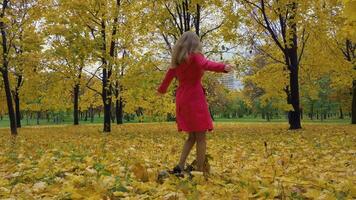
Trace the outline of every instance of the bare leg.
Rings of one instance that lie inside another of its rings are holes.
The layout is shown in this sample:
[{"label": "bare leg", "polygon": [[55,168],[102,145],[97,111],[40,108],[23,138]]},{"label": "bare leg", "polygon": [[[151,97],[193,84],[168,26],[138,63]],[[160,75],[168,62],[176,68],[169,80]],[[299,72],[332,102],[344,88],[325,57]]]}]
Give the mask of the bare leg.
[{"label": "bare leg", "polygon": [[197,170],[200,171],[204,171],[205,160],[206,154],[206,134],[205,132],[201,132],[199,133],[195,133],[196,139],[197,145],[196,143],[197,159]]},{"label": "bare leg", "polygon": [[181,169],[184,169],[185,163],[188,156],[190,152],[196,141],[195,134],[193,133],[189,133],[189,136],[187,140],[186,140],[184,145],[183,148],[180,159],[179,164],[178,164]]}]

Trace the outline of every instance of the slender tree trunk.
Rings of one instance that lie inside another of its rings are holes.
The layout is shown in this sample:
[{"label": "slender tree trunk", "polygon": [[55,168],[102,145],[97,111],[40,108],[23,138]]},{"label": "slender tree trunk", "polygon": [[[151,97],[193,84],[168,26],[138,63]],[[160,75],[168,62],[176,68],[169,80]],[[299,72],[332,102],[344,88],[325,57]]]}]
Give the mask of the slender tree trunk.
[{"label": "slender tree trunk", "polygon": [[88,119],[88,110],[85,111],[85,116],[84,121],[87,121]]},{"label": "slender tree trunk", "polygon": [[16,75],[17,82],[16,87],[14,91],[14,96],[15,108],[16,118],[16,122],[17,128],[21,128],[21,120],[22,118],[20,110],[20,103],[19,90],[22,84],[23,78],[23,76],[21,75]]},{"label": "slender tree trunk", "polygon": [[106,104],[105,102],[104,107],[104,132],[110,132],[111,130],[111,106],[110,104]]},{"label": "slender tree trunk", "polygon": [[90,109],[90,120],[92,124],[94,121],[94,110],[91,104]]},{"label": "slender tree trunk", "polygon": [[[102,96],[104,107],[104,127],[103,131],[106,132],[111,132],[111,115],[112,93],[112,84],[110,80],[112,75],[112,65],[104,56],[102,59],[103,66],[102,85]],[[112,39],[111,40],[109,50],[109,54],[111,58],[115,58],[116,54],[115,56],[116,40],[112,38],[116,36],[117,32],[117,24],[119,19],[117,15],[113,21],[113,25],[111,35]],[[107,55],[106,25],[106,21],[102,18],[101,25],[102,48],[103,55]],[[116,8],[119,8],[121,4],[121,0],[117,0],[116,3]]]},{"label": "slender tree trunk", "polygon": [[353,87],[352,92],[353,90],[352,95],[353,93],[352,100],[352,113],[351,122],[352,124],[356,124],[356,80],[353,80],[353,85],[352,89]]},{"label": "slender tree trunk", "polygon": [[117,124],[123,124],[123,102],[122,97],[118,97],[120,98],[116,100],[116,120]]},{"label": "slender tree trunk", "polygon": [[110,132],[111,130],[111,96],[109,93],[111,92],[106,88],[109,87],[109,86],[106,73],[107,75],[106,69],[104,69],[103,72],[103,89],[102,96],[104,108],[104,127],[103,131],[106,132]]},{"label": "slender tree trunk", "polygon": [[[8,53],[9,47],[7,42],[7,38],[6,27],[4,20],[0,20],[0,25],[2,44],[2,65],[4,65],[0,67],[0,71],[3,79],[6,98],[8,110],[9,120],[10,118],[10,123],[11,135],[16,136],[17,134],[16,117],[13,105],[11,90],[9,79],[8,70],[8,63],[9,65],[8,57]],[[0,18],[5,18],[5,12],[8,7],[9,0],[4,0],[2,3],[2,7],[0,15]]]},{"label": "slender tree trunk", "polygon": [[76,84],[74,87],[73,94],[74,98],[73,101],[74,99],[73,110],[73,120],[74,118],[73,124],[75,125],[79,125],[79,96],[80,88],[79,84]]},{"label": "slender tree trunk", "polygon": [[7,104],[8,109],[8,113],[10,121],[10,124],[11,134],[15,136],[17,135],[16,117],[15,112],[13,106],[12,96],[11,93],[9,80],[7,68],[7,61],[3,61],[5,62],[3,68],[5,68],[1,71],[2,73],[2,77],[3,79],[5,92]]},{"label": "slender tree trunk", "polygon": [[39,121],[40,119],[40,111],[37,111],[37,125],[41,124],[40,123]]},{"label": "slender tree trunk", "polygon": [[18,91],[15,91],[14,96],[15,106],[16,120],[16,124],[17,128],[21,128],[21,120],[20,105],[20,100]]},{"label": "slender tree trunk", "polygon": [[196,6],[196,10],[195,23],[194,22],[196,34],[199,36],[200,34],[200,24],[201,16],[200,18],[201,12],[201,7],[198,3]]},{"label": "slender tree trunk", "polygon": [[115,123],[116,111],[115,112],[116,109],[113,103],[112,102],[111,109],[111,122],[114,123]]},{"label": "slender tree trunk", "polygon": [[45,115],[46,115],[47,122],[51,121],[50,120],[50,115],[48,111],[47,110]]},{"label": "slender tree trunk", "polygon": [[303,113],[304,115],[303,110],[301,107],[300,112],[300,116],[302,121],[303,119]]},{"label": "slender tree trunk", "polygon": [[310,119],[313,120],[314,118],[314,104],[312,101],[311,105],[311,109],[310,113],[311,111],[310,115]]}]

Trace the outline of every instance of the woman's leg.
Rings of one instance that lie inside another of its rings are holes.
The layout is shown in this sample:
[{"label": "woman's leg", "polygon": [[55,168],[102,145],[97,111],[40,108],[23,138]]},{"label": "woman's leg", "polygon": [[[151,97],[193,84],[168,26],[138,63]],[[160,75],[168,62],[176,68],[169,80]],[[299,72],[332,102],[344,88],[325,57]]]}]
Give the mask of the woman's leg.
[{"label": "woman's leg", "polygon": [[185,163],[188,156],[190,152],[196,141],[195,134],[193,133],[189,133],[189,136],[187,140],[186,140],[184,145],[183,148],[180,158],[179,164],[178,164],[181,169],[184,169]]},{"label": "woman's leg", "polygon": [[198,132],[200,133],[195,133],[196,141],[197,161],[197,170],[200,171],[204,171],[205,162],[206,152],[206,133],[204,132]]}]

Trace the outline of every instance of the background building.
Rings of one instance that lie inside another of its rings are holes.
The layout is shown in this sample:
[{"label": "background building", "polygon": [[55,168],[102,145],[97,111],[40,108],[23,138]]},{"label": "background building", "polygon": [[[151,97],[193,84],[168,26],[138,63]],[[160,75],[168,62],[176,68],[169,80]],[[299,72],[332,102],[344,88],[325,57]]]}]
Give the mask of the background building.
[{"label": "background building", "polygon": [[226,73],[228,74],[223,74],[223,75],[219,80],[224,86],[230,90],[237,90],[242,88],[242,83],[237,79],[235,74],[233,73]]}]

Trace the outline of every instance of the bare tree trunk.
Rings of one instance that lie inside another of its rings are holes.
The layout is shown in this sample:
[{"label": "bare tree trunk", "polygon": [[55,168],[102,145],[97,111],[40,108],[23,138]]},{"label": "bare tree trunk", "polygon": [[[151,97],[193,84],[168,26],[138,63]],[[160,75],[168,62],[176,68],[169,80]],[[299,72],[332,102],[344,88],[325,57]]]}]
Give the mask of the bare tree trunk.
[{"label": "bare tree trunk", "polygon": [[[13,106],[12,96],[11,93],[9,80],[8,75],[8,73],[5,67],[4,66],[5,70],[2,70],[2,77],[3,79],[5,92],[7,104],[8,109],[8,113],[10,121],[10,126],[12,136],[13,135],[17,135],[17,131],[16,118],[15,112]],[[7,66],[7,63],[6,64]]]},{"label": "bare tree trunk", "polygon": [[90,109],[90,120],[92,124],[94,121],[94,110],[91,104]]},{"label": "bare tree trunk", "polygon": [[352,104],[352,113],[351,122],[352,124],[356,124],[356,80],[353,80],[353,89]]},{"label": "bare tree trunk", "polygon": [[41,115],[40,111],[37,111],[37,125],[41,124],[40,123],[40,113]]},{"label": "bare tree trunk", "polygon": [[75,125],[79,125],[79,93],[80,88],[79,84],[76,84],[74,87],[73,93],[74,97],[73,112],[73,120],[74,118],[73,124]]},{"label": "bare tree trunk", "polygon": [[123,124],[123,102],[122,97],[118,97],[120,98],[116,100],[116,120],[117,124]]},{"label": "bare tree trunk", "polygon": [[[6,26],[4,22],[4,20],[0,20],[0,27],[2,39],[2,67],[0,67],[4,84],[4,86],[6,98],[8,110],[9,120],[10,118],[10,124],[11,134],[14,136],[18,135],[17,134],[16,117],[13,105],[11,90],[9,79],[8,70],[8,55],[8,49],[9,51],[7,40]],[[8,7],[9,0],[4,0],[2,4],[2,9],[0,15],[0,19],[4,19],[5,15],[5,12]]]},{"label": "bare tree trunk", "polygon": [[[300,129],[301,127],[301,114],[300,105],[299,84],[298,79],[299,65],[297,47],[298,47],[297,38],[297,29],[294,15],[289,18],[292,22],[291,29],[293,30],[293,34],[291,42],[292,42],[290,47],[287,47],[286,52],[289,65],[290,77],[290,101],[289,103],[293,106],[293,110],[289,112],[289,119],[290,129]],[[297,3],[293,2],[293,8],[292,12],[296,12],[296,4]]]}]

